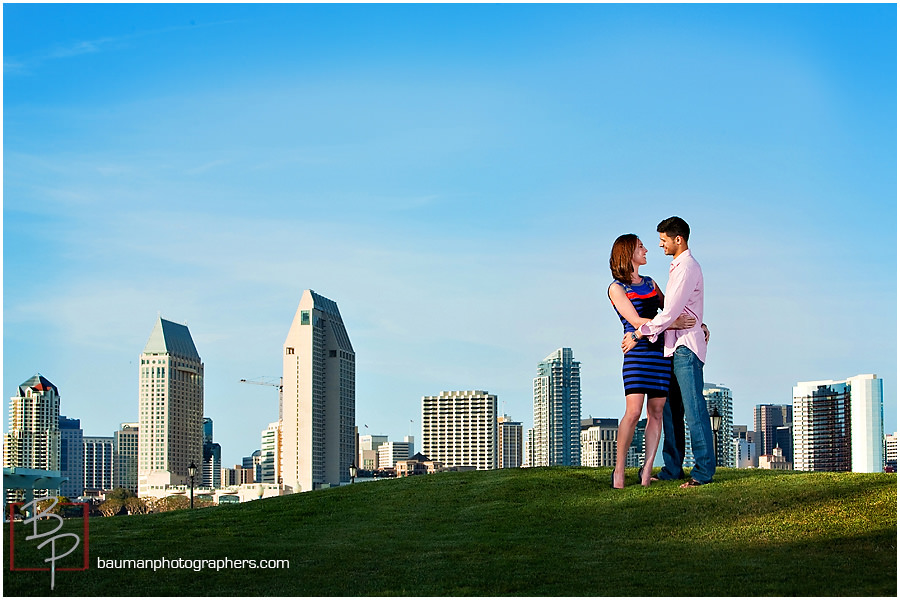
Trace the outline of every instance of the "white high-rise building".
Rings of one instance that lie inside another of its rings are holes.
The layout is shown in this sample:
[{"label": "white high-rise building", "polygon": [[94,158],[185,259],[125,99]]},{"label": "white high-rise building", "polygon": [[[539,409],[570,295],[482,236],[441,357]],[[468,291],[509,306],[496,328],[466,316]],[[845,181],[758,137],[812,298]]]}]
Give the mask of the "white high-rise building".
[{"label": "white high-rise building", "polygon": [[[10,398],[9,425],[9,433],[4,434],[4,448],[3,467],[8,468],[20,468],[53,471],[60,471],[61,438],[59,426],[60,397],[57,387],[41,375],[38,374],[18,386],[17,395]],[[6,496],[7,500],[22,499],[24,494],[18,490],[10,490]],[[35,496],[51,494],[56,495],[57,489],[50,490],[35,490]]]},{"label": "white high-rise building", "polygon": [[349,482],[349,466],[355,463],[355,354],[336,303],[310,290],[304,290],[301,299],[283,347],[282,477],[285,486],[293,492],[302,492]]},{"label": "white high-rise building", "polygon": [[260,464],[261,480],[262,483],[271,483],[276,484],[281,483],[282,444],[281,433],[281,421],[277,421],[269,424],[267,428],[261,432]]},{"label": "white high-rise building", "polygon": [[744,438],[732,438],[731,442],[734,448],[735,462],[735,466],[740,469],[757,467],[758,461],[757,451],[755,442],[751,442]]},{"label": "white high-rise building", "polygon": [[394,468],[397,461],[407,460],[413,456],[413,443],[407,441],[403,442],[387,442],[380,445],[377,450],[378,454],[378,462],[379,468]]},{"label": "white high-rise building", "polygon": [[884,463],[883,432],[883,380],[872,374],[862,374],[847,379],[847,384],[850,388],[851,436],[851,452],[852,462],[851,467],[853,472],[870,473],[883,472]]},{"label": "white high-rise building", "polygon": [[188,485],[190,479],[188,466],[193,463],[199,470],[202,463],[203,434],[202,430],[204,377],[204,366],[187,327],[164,319],[158,318],[140,359],[139,388],[139,431],[138,496],[163,497],[166,493],[166,487],[170,485]]},{"label": "white high-rise building", "polygon": [[829,471],[882,472],[884,463],[883,428],[883,382],[873,374],[862,374],[841,381],[833,380],[798,382],[793,389],[793,462],[795,471]]},{"label": "white high-rise building", "polygon": [[522,467],[530,467],[535,466],[535,432],[534,428],[528,428],[525,441],[525,453]]},{"label": "white high-rise building", "polygon": [[896,472],[897,462],[897,432],[885,435],[884,449],[885,461],[885,470],[888,472]]},{"label": "white high-rise building", "polygon": [[497,397],[484,391],[452,391],[442,393],[438,396],[426,396],[422,398],[422,453],[430,459],[441,462],[447,467],[473,467],[480,470],[496,469],[498,464],[497,423]]},{"label": "white high-rise building", "polygon": [[533,381],[534,439],[534,462],[528,466],[580,465],[581,400],[580,379],[580,362],[574,360],[572,350],[568,348],[560,348],[547,357],[538,364],[537,375]]}]

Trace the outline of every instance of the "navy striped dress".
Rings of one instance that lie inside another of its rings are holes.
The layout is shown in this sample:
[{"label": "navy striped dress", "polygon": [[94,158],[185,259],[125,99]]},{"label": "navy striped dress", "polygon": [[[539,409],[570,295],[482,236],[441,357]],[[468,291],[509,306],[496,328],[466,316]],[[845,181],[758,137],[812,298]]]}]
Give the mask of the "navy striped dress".
[{"label": "navy striped dress", "polygon": [[[667,397],[671,373],[671,358],[663,357],[663,338],[661,334],[655,343],[650,343],[646,337],[640,339],[635,347],[624,355],[623,364],[623,378],[625,394],[646,394],[650,397]],[[660,307],[660,298],[655,284],[650,277],[643,276],[640,284],[627,285],[615,280],[612,285],[622,286],[639,316],[643,318],[654,318]],[[633,332],[635,328],[616,310],[623,324],[625,333]]]}]

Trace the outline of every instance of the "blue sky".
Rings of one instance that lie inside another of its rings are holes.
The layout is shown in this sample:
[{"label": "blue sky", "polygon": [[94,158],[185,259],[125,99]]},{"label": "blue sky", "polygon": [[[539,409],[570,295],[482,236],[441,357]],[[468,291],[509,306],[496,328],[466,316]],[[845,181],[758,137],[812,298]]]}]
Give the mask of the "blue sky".
[{"label": "blue sky", "polygon": [[310,288],[338,303],[357,355],[357,421],[362,433],[420,436],[420,397],[454,389],[482,389],[498,395],[505,412],[531,426],[531,386],[537,363],[560,346],[571,347],[582,364],[583,415],[619,418],[624,411],[619,344],[622,328],[606,297],[609,248],[620,233],[636,232],[650,249],[644,272],[665,285],[669,261],[656,246],[656,223],[676,213],[692,225],[691,248],[705,270],[707,323],[713,333],[704,378],[733,389],[736,423],[751,425],[754,404],[789,403],[795,382],[875,373],[884,379],[885,431],[896,431],[897,355],[896,5],[871,5],[227,5],[3,4],[3,390],[7,400],[21,383],[39,371],[60,388],[63,415],[79,419],[88,435],[111,435],[120,423],[138,419],[138,359],[158,315],[189,326],[206,370],[205,407],[228,465],[258,448],[260,430],[278,417],[275,388],[240,384],[238,379],[280,376],[281,349],[303,289]]}]

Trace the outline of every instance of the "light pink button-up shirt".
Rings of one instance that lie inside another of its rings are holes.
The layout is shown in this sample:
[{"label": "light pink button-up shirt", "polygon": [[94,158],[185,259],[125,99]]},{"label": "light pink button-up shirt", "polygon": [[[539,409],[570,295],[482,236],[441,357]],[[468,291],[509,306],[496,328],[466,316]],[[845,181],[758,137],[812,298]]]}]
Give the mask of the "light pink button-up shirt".
[{"label": "light pink button-up shirt", "polygon": [[[696,354],[701,362],[706,363],[707,344],[701,326],[703,319],[704,282],[701,267],[691,254],[690,250],[686,250],[671,262],[665,293],[664,309],[650,321],[640,327],[641,334],[648,337],[651,342],[656,341],[660,332],[664,332],[664,356],[672,356],[677,346],[684,345]],[[666,329],[685,311],[697,319],[693,328],[680,330]]]}]

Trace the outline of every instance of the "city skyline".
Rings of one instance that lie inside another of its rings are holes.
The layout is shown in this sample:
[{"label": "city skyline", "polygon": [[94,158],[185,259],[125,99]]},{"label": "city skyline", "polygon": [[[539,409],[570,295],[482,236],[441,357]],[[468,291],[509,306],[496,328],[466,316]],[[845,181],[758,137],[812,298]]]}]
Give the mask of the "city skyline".
[{"label": "city skyline", "polygon": [[[338,300],[357,355],[356,422],[361,434],[421,435],[420,399],[439,390],[484,389],[498,396],[498,412],[530,425],[533,367],[550,348],[571,347],[581,363],[582,417],[622,417],[620,326],[606,296],[609,248],[620,233],[635,232],[649,249],[645,273],[665,285],[669,261],[656,246],[656,223],[676,213],[692,225],[691,248],[704,270],[710,347],[704,380],[732,389],[735,424],[751,424],[755,404],[789,404],[795,383],[874,373],[884,381],[884,433],[896,430],[896,5],[16,5],[4,5],[4,395],[39,372],[60,388],[61,414],[81,421],[85,436],[111,436],[123,422],[137,422],[139,356],[156,317],[188,324],[205,366],[204,416],[214,419],[224,465],[235,464],[260,446],[260,432],[279,416],[277,389],[238,382],[280,375],[283,337],[304,288]],[[861,326],[856,313],[863,307],[886,325]]]}]

